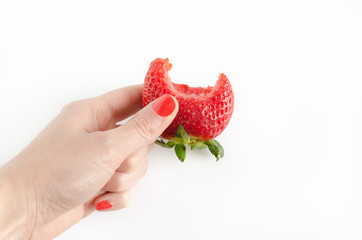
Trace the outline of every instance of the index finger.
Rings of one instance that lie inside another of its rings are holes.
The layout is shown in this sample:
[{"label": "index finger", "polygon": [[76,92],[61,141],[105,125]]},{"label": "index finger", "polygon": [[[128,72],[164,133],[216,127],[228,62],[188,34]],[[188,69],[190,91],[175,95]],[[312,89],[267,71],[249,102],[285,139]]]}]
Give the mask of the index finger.
[{"label": "index finger", "polygon": [[99,130],[106,130],[112,128],[114,128],[116,123],[132,115],[138,111],[142,108],[142,94],[143,84],[139,84],[117,89],[99,96],[95,98],[96,106],[96,116]]}]

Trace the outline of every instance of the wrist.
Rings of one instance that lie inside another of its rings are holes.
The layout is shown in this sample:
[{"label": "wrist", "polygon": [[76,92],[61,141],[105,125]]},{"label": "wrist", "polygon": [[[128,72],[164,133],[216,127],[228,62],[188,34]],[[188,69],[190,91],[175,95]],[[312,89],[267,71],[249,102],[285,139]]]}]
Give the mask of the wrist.
[{"label": "wrist", "polygon": [[29,239],[33,228],[34,228],[35,206],[35,201],[30,196],[31,189],[27,185],[23,178],[23,175],[19,171],[13,172],[11,170],[11,166],[5,166],[0,169],[0,208],[2,211],[0,215],[0,239]]}]

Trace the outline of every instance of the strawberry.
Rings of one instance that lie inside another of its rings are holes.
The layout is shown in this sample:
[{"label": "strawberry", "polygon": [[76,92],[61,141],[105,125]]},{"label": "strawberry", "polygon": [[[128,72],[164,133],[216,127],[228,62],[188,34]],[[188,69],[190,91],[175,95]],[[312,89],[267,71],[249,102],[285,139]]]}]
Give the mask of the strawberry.
[{"label": "strawberry", "polygon": [[169,94],[173,96],[178,100],[179,106],[179,112],[168,128],[162,133],[161,137],[170,141],[166,142],[162,139],[155,141],[159,145],[170,148],[175,147],[175,152],[180,160],[184,161],[186,151],[185,144],[189,144],[192,149],[208,148],[218,161],[223,155],[223,148],[214,138],[220,134],[227,126],[232,116],[234,103],[234,94],[230,83],[225,74],[220,74],[219,78],[214,87],[189,87],[189,85],[172,83],[169,76],[168,71],[171,70],[172,66],[168,59],[158,58],[151,62],[148,72],[145,78],[143,93],[143,106],[145,106],[157,98],[165,94]]}]

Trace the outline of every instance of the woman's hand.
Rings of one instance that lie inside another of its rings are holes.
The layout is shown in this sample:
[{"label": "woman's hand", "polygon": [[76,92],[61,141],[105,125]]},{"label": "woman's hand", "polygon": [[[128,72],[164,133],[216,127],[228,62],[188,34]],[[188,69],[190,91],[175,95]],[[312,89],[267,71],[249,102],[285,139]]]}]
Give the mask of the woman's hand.
[{"label": "woman's hand", "polygon": [[[7,226],[8,231],[0,230],[0,238],[10,239],[18,234],[19,238],[36,239],[50,239],[64,231],[89,214],[95,209],[102,211],[116,210],[126,207],[129,202],[130,190],[147,171],[147,157],[155,140],[172,121],[178,110],[177,100],[166,94],[142,109],[141,84],[116,90],[98,97],[74,102],[64,107],[60,114],[15,158],[0,169],[0,195],[6,194],[6,198],[0,199],[0,206],[8,206],[7,214],[0,216],[0,229],[3,229],[1,224],[10,225],[9,217],[19,224],[23,221],[22,227],[24,236],[19,236],[20,232],[16,227]],[[122,126],[116,127],[116,123],[134,114],[132,119]]]}]

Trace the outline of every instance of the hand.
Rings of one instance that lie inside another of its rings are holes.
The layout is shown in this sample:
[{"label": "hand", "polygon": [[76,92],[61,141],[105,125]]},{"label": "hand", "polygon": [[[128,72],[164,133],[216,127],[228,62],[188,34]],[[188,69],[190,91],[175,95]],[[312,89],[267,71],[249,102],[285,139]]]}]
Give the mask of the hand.
[{"label": "hand", "polygon": [[[23,219],[23,238],[32,239],[51,239],[73,225],[96,209],[101,211],[116,210],[126,207],[129,202],[130,190],[147,171],[147,157],[155,140],[172,121],[178,110],[177,100],[167,94],[142,109],[141,84],[116,90],[98,97],[74,102],[64,107],[60,114],[15,158],[0,169],[0,195],[11,196],[0,200],[0,206],[7,206],[7,212],[17,224]],[[0,238],[6,236],[11,239],[12,234],[19,234],[19,229],[13,227],[13,232],[9,229],[6,235],[2,235],[7,230],[0,230]],[[122,126],[116,127],[116,123],[134,114],[132,119]],[[2,223],[9,225],[9,219],[1,221],[6,215],[0,216],[0,229],[4,229]]]}]

